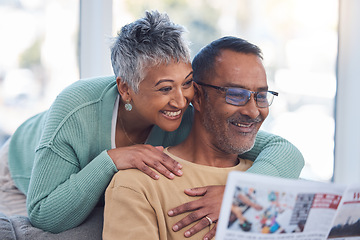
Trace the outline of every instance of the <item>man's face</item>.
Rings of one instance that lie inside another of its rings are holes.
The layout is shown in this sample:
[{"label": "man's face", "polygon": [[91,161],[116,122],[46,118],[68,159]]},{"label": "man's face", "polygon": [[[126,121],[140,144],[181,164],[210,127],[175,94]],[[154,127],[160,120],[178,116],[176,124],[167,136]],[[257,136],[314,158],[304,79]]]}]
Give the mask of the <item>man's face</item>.
[{"label": "man's face", "polygon": [[[269,108],[258,108],[255,100],[253,94],[248,102],[243,106],[236,106],[226,103],[225,96],[225,92],[220,91],[209,87],[203,87],[207,94],[204,104],[202,104],[202,121],[212,140],[212,144],[221,151],[228,153],[243,153],[249,151],[254,145],[256,135],[261,125],[266,118],[269,112]],[[245,54],[227,50],[223,50],[220,56],[216,58],[215,69],[216,75],[212,77],[206,83],[213,85],[224,87],[238,87],[253,91],[268,90],[266,75],[263,65],[260,58],[253,54]]]}]

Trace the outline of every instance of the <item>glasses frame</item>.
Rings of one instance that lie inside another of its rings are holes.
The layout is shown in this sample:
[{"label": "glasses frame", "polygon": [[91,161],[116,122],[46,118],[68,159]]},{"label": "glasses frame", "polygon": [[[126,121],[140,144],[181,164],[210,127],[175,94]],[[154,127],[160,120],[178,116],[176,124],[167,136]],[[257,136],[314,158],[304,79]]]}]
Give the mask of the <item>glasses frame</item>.
[{"label": "glasses frame", "polygon": [[[264,91],[260,91],[256,92],[248,90],[243,88],[235,87],[225,87],[217,86],[200,82],[197,82],[198,85],[200,85],[213,88],[224,92],[226,93],[226,95],[225,99],[227,103],[232,105],[239,106],[244,106],[247,104],[250,99],[252,94],[254,95],[254,97],[257,107],[262,108],[266,108],[270,106],[272,104],[274,97],[279,95],[279,93],[274,91],[268,91],[270,90]],[[245,103],[240,105],[229,102],[227,97],[227,93],[229,89],[240,89],[250,93],[250,94]],[[273,95],[270,104],[268,100],[268,105],[266,106],[259,106],[257,99],[257,95],[262,92],[266,92],[271,94]]]}]

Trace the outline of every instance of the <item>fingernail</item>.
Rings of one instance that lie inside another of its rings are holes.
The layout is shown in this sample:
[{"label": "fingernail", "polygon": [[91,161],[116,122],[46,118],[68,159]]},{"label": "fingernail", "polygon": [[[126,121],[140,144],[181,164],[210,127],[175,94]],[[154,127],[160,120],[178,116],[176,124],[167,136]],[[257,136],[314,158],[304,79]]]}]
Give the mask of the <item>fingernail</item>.
[{"label": "fingernail", "polygon": [[177,231],[179,227],[176,225],[174,225],[172,229],[175,231]]},{"label": "fingernail", "polygon": [[182,169],[182,165],[180,164],[178,164],[178,166],[181,170]]},{"label": "fingernail", "polygon": [[179,170],[176,172],[180,175],[184,174],[183,173],[181,170]]},{"label": "fingernail", "polygon": [[155,175],[155,179],[159,179],[159,175]]},{"label": "fingernail", "polygon": [[186,231],[185,234],[186,237],[190,237],[190,231]]},{"label": "fingernail", "polygon": [[168,213],[169,216],[172,216],[174,213],[171,209]]},{"label": "fingernail", "polygon": [[172,173],[169,174],[170,178],[174,178],[175,175]]}]

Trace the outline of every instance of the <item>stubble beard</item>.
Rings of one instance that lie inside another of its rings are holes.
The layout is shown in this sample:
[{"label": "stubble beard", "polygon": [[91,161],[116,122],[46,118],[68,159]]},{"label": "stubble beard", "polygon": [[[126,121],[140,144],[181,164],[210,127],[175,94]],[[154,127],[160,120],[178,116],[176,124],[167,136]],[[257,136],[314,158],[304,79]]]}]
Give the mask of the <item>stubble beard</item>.
[{"label": "stubble beard", "polygon": [[216,114],[212,107],[207,103],[205,107],[206,107],[207,112],[203,115],[207,117],[202,119],[203,125],[208,132],[210,136],[214,138],[212,142],[216,148],[225,153],[232,154],[242,154],[251,150],[255,144],[255,140],[257,131],[249,133],[234,133],[230,131],[229,126],[231,124],[230,121],[221,118],[215,117],[221,114]]}]

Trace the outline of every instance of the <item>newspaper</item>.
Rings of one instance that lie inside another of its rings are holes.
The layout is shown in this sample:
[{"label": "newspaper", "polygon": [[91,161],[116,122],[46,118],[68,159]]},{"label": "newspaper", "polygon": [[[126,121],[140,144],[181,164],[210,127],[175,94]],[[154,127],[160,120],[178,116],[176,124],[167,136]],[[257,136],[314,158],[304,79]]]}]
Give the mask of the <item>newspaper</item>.
[{"label": "newspaper", "polygon": [[348,186],[331,183],[326,183],[303,180],[284,179],[241,172],[231,172],[228,177],[216,234],[216,240],[233,240],[238,239],[261,240],[286,239],[307,240],[340,239],[360,239],[360,184]]}]

